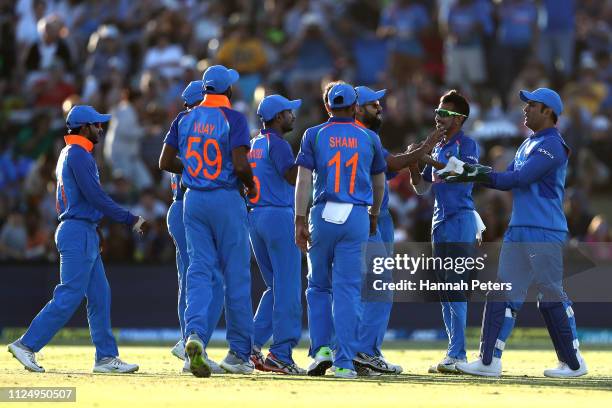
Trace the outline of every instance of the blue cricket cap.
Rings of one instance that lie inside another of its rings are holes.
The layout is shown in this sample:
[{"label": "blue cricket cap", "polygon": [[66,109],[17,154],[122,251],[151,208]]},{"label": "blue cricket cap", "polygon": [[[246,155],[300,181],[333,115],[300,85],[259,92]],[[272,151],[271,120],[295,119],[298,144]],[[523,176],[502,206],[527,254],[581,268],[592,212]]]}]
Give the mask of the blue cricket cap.
[{"label": "blue cricket cap", "polygon": [[229,69],[222,65],[212,65],[203,73],[203,88],[204,92],[215,94],[219,94],[223,93],[233,84],[239,79],[239,75],[237,71],[233,69]]},{"label": "blue cricket cap", "polygon": [[527,102],[532,101],[541,103],[552,109],[554,113],[558,116],[562,113],[563,109],[563,104],[561,99],[558,93],[551,89],[547,88],[539,88],[531,92],[524,90],[520,90],[519,94],[522,101]]},{"label": "blue cricket cap", "polygon": [[191,81],[187,86],[182,93],[182,97],[184,101],[187,105],[192,105],[202,100],[204,96],[203,89],[203,84],[204,84],[202,80],[195,81]]},{"label": "blue cricket cap", "polygon": [[372,102],[377,101],[383,98],[386,92],[386,89],[375,91],[365,86],[359,86],[354,89],[357,93],[357,103],[360,105],[364,105]]},{"label": "blue cricket cap", "polygon": [[276,94],[274,95],[270,95],[264,98],[260,103],[257,110],[257,115],[265,122],[266,122],[274,118],[276,114],[286,110],[297,110],[301,105],[301,99],[294,100],[290,100],[280,95]]},{"label": "blue cricket cap", "polygon": [[330,108],[334,109],[347,107],[353,105],[357,99],[357,95],[355,89],[350,85],[345,83],[341,83],[336,85],[331,88],[328,94],[328,103]]},{"label": "blue cricket cap", "polygon": [[69,112],[66,119],[66,124],[69,129],[76,129],[88,124],[99,123],[104,123],[110,120],[112,115],[108,114],[101,114],[96,111],[92,106],[86,105],[75,105]]}]

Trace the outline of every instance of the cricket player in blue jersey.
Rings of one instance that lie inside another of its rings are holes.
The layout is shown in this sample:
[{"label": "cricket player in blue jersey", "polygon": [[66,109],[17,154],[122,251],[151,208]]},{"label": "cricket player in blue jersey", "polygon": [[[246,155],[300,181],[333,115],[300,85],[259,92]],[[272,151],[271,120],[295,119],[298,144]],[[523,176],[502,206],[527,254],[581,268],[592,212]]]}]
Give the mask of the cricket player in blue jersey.
[{"label": "cricket player in blue jersey", "polygon": [[538,307],[543,317],[560,363],[557,368],[544,370],[544,376],[563,378],[587,375],[587,366],[579,351],[575,319],[571,304],[563,288],[563,247],[567,237],[568,229],[563,209],[564,187],[568,161],[570,151],[555,125],[563,109],[561,98],[555,91],[547,88],[539,88],[532,92],[520,90],[520,97],[526,104],[524,109],[525,125],[534,132],[520,146],[513,161],[505,172],[491,173],[482,172],[476,166],[464,165],[464,174],[446,177],[447,182],[480,182],[487,187],[503,190],[511,190],[513,194],[513,207],[509,227],[505,234],[499,261],[498,281],[506,285],[507,291],[489,293],[483,316],[480,347],[480,358],[472,363],[457,363],[457,370],[467,374],[498,377],[502,373],[501,356],[515,323],[516,316],[526,297],[528,288],[534,281],[538,289]]},{"label": "cricket player in blue jersey", "polygon": [[[184,191],[181,185],[181,174],[171,173],[171,185],[173,196],[173,201],[168,211],[167,218],[167,226],[176,248],[176,260],[178,276],[178,314],[181,333],[181,338],[171,350],[172,354],[178,358],[185,361],[183,372],[190,373],[189,362],[185,354],[185,331],[184,316],[186,305],[186,273],[189,263],[183,218],[183,199]],[[185,110],[180,112],[170,126],[166,139],[177,138],[179,121],[189,110],[200,104],[203,99],[203,82],[199,80],[190,82],[182,94]],[[208,332],[203,341],[207,345],[214,329],[217,325],[223,308],[223,280],[221,276],[214,276],[212,280],[213,284],[213,295],[210,306]],[[213,373],[221,373],[225,372],[217,363],[205,357]],[[164,169],[165,163],[160,159],[160,168]]]},{"label": "cricket player in blue jersey", "polygon": [[[367,243],[369,235],[376,233],[378,215],[383,198],[386,166],[379,137],[373,132],[355,124],[356,93],[352,85],[341,83],[331,88],[328,97],[331,114],[329,121],[306,130],[296,162],[299,167],[295,198],[296,211],[295,224],[295,237],[297,245],[304,251],[308,251],[308,288],[306,292],[311,343],[310,356],[315,359],[308,370],[308,375],[323,375],[332,364],[336,367],[334,375],[341,378],[353,378],[357,376],[353,363],[358,346],[358,329],[361,307],[362,263],[362,245]],[[306,224],[306,216],[313,175],[314,179],[313,204],[309,218],[309,228]],[[331,348],[335,332],[336,340],[333,362]]]},{"label": "cricket player in blue jersey", "polygon": [[[271,95],[264,98],[259,105],[257,113],[263,124],[260,134],[251,140],[251,149],[248,155],[258,193],[248,200],[250,241],[266,287],[254,318],[254,344],[251,358],[256,368],[262,371],[270,371],[293,375],[307,374],[305,370],[297,366],[292,357],[292,350],[298,344],[301,334],[301,254],[293,239],[294,201],[294,190],[297,174],[297,168],[290,144],[283,138],[283,134],[292,131],[295,120],[293,111],[299,108],[302,100],[289,100],[280,95]],[[264,361],[261,348],[272,336],[273,340],[268,354]]]},{"label": "cricket player in blue jersey", "polygon": [[[478,232],[478,225],[472,195],[473,183],[455,184],[444,183],[436,174],[432,165],[428,163],[421,174],[417,164],[411,165],[411,180],[417,194],[425,194],[433,187],[435,198],[434,211],[432,223],[432,236],[433,256],[444,259],[448,257],[452,258],[473,256]],[[446,137],[433,149],[432,158],[442,164],[447,164],[450,158],[454,157],[466,163],[477,164],[479,157],[479,149],[477,143],[462,131],[462,127],[470,112],[469,105],[465,98],[455,90],[451,90],[442,96],[435,115],[436,128],[443,132]],[[465,333],[467,314],[467,299],[462,291],[444,291],[440,293],[443,319],[449,341],[446,355],[442,361],[430,368],[429,372],[456,373],[456,362],[467,361],[465,346]],[[461,275],[452,270],[435,271],[440,282],[457,282],[468,279],[467,273]]]},{"label": "cricket player in blue jersey", "polygon": [[176,159],[177,152],[183,165],[182,184],[187,187],[183,200],[183,215],[189,260],[186,285],[187,294],[185,315],[186,351],[189,358],[191,373],[198,377],[209,377],[212,371],[206,360],[204,340],[209,332],[209,318],[214,276],[221,274],[224,280],[227,334],[230,350],[220,366],[230,373],[251,374],[254,366],[250,360],[253,335],[253,317],[251,301],[250,254],[247,225],[247,209],[240,192],[244,184],[248,198],[257,194],[247,154],[250,148],[248,124],[244,115],[231,108],[232,85],[240,78],[238,72],[220,65],[213,65],[206,70],[203,76],[205,97],[202,103],[185,114],[179,121],[177,137],[167,138],[162,151],[164,162],[170,162],[169,169],[178,170],[180,166]]},{"label": "cricket player in blue jersey", "polygon": [[[401,366],[386,361],[382,354],[381,347],[387,327],[392,307],[392,293],[388,293],[388,299],[378,299],[364,302],[364,306],[359,331],[359,341],[360,345],[354,361],[359,375],[373,375],[372,371],[390,374],[400,374],[403,370]],[[377,133],[381,127],[383,118],[382,107],[379,101],[384,97],[386,90],[375,91],[365,86],[359,86],[355,88],[357,95],[356,123]],[[439,139],[439,135],[434,132],[426,142],[406,153],[400,154],[391,154],[383,147],[383,154],[387,163],[386,181],[395,177],[398,171],[409,166],[431,150]],[[384,195],[378,220],[378,231],[376,235],[370,236],[370,242],[383,242],[386,250],[386,256],[393,257],[394,228],[393,221],[388,207],[389,199],[389,192],[388,183],[385,182]],[[387,279],[392,280],[391,271],[388,271]]]},{"label": "cricket player in blue jersey", "polygon": [[92,153],[94,146],[99,140],[102,130],[102,123],[108,122],[111,115],[97,113],[92,106],[76,105],[69,111],[66,121],[68,133],[65,137],[66,147],[61,151],[56,168],[57,185],[56,196],[56,208],[60,223],[57,228],[55,238],[60,257],[60,283],[54,289],[53,297],[36,316],[23,336],[8,346],[9,351],[28,371],[45,372],[44,368],[36,362],[35,353],[42,349],[67,322],[85,297],[87,301],[87,313],[91,336],[96,350],[95,364],[92,371],[96,373],[130,373],[138,370],[138,365],[126,363],[119,359],[116,341],[112,333],[110,317],[110,289],[100,254],[101,244],[96,228],[103,215],[117,222],[129,225],[134,232],[141,233],[145,220],[118,206],[101,188],[97,165]]}]

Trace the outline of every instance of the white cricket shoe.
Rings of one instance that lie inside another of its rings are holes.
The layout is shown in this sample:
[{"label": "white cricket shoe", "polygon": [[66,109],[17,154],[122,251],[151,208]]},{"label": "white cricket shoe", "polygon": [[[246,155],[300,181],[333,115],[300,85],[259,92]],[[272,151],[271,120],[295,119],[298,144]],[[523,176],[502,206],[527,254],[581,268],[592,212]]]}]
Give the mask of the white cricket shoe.
[{"label": "white cricket shoe", "polygon": [[8,345],[8,351],[23,365],[26,370],[33,372],[45,372],[45,369],[37,363],[34,352],[30,350],[27,346],[23,345],[18,339],[12,343]]},{"label": "white cricket shoe", "polygon": [[254,366],[253,362],[249,358],[246,362],[236,355],[236,353],[230,350],[227,355],[220,364],[220,367],[224,369],[227,372],[234,374],[252,374],[254,370]]},{"label": "white cricket shoe", "polygon": [[576,370],[571,369],[566,363],[559,361],[559,365],[555,368],[551,369],[547,369],[543,371],[544,376],[554,378],[569,378],[582,376],[588,374],[586,363],[579,352],[577,352],[577,357],[580,364],[579,368]]},{"label": "white cricket shoe", "polygon": [[379,358],[387,364],[387,366],[393,370],[393,374],[401,374],[403,371],[403,367],[400,365],[391,363],[382,356],[379,356]]},{"label": "white cricket shoe", "polygon": [[189,357],[186,357],[184,361],[184,364],[181,373],[184,374],[191,374],[190,362]]},{"label": "white cricket shoe", "polygon": [[129,364],[124,362],[117,357],[107,357],[94,364],[93,371],[95,373],[132,373],[138,371],[139,366],[135,364]]},{"label": "white cricket shoe", "polygon": [[502,366],[500,358],[493,357],[490,365],[483,364],[481,358],[479,358],[471,363],[463,362],[458,362],[454,364],[458,372],[477,376],[496,377],[500,377],[502,372]]},{"label": "white cricket shoe", "polygon": [[185,360],[186,358],[185,347],[185,343],[183,339],[180,339],[174,346],[171,350],[172,355],[173,355],[181,360]]},{"label": "white cricket shoe", "polygon": [[459,372],[456,367],[456,363],[467,363],[467,359],[460,359],[448,356],[446,356],[436,367],[437,371],[441,373],[448,373],[455,374]]},{"label": "white cricket shoe", "polygon": [[210,359],[206,356],[206,358],[205,359],[209,366],[212,373],[215,374],[225,374],[226,372],[218,363]]},{"label": "white cricket shoe", "polygon": [[338,378],[351,379],[357,378],[357,372],[354,370],[344,368],[340,368],[336,367],[334,371],[334,377]]}]

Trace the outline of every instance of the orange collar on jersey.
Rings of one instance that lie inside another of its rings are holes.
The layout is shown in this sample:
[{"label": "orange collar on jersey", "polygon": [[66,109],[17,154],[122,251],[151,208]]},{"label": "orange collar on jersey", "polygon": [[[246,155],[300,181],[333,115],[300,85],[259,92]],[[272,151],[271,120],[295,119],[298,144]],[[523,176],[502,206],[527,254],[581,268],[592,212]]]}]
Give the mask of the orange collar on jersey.
[{"label": "orange collar on jersey", "polygon": [[206,94],[203,100],[200,104],[200,106],[213,107],[222,107],[231,108],[231,104],[227,96],[223,95],[215,94]]},{"label": "orange collar on jersey", "polygon": [[358,126],[360,126],[364,128],[367,128],[363,123],[356,119],[355,122]]},{"label": "orange collar on jersey", "polygon": [[69,145],[77,145],[83,147],[86,151],[90,152],[92,151],[94,146],[93,142],[92,142],[85,137],[80,135],[65,135],[64,138],[66,144]]}]

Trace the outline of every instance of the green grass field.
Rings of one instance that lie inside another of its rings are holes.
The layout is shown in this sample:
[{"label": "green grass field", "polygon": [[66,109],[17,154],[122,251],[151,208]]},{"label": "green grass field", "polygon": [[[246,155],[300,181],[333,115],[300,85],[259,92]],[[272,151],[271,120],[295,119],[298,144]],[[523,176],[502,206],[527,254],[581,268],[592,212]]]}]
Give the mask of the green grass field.
[{"label": "green grass field", "polygon": [[[170,354],[169,347],[120,346],[121,357],[127,361],[140,363],[140,372],[130,375],[95,375],[91,373],[94,350],[91,346],[50,345],[44,349],[39,361],[48,371],[44,374],[29,373],[7,352],[0,353],[0,386],[76,386],[77,406],[110,407],[146,406],[151,407],[183,406],[220,407],[232,406],[265,407],[275,406],[304,407],[340,406],[371,407],[386,406],[419,407],[423,406],[506,407],[552,406],[557,407],[608,406],[612,400],[612,349],[584,348],[583,354],[591,371],[587,377],[569,380],[548,379],[542,376],[542,370],[555,364],[555,353],[547,347],[525,348],[513,347],[504,354],[504,377],[500,379],[483,379],[457,375],[426,374],[428,366],[443,356],[444,344],[392,343],[385,353],[390,360],[402,364],[405,371],[402,375],[380,377],[373,379],[342,380],[331,377],[295,377],[260,373],[250,376],[220,375],[205,379],[179,374],[183,363]],[[305,367],[309,363],[305,347],[295,351],[296,361]],[[209,355],[218,361],[224,357],[226,350],[221,347],[210,347]],[[75,403],[60,403],[52,406],[75,406]],[[40,403],[21,403],[17,406],[40,405]],[[470,350],[469,357],[473,357],[476,350]]]}]

